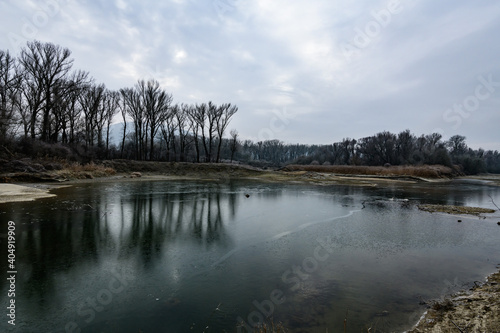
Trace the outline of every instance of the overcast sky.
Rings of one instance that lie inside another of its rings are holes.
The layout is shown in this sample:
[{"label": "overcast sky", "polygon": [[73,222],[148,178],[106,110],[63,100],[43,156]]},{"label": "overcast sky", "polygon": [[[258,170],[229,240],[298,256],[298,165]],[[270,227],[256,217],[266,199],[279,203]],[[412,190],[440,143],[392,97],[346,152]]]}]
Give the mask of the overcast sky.
[{"label": "overcast sky", "polygon": [[155,78],[173,95],[175,103],[228,102],[238,105],[239,110],[229,127],[238,130],[242,138],[255,140],[280,139],[289,143],[330,144],[345,137],[360,138],[385,130],[397,132],[409,129],[417,135],[438,132],[446,139],[455,134],[465,135],[472,148],[500,149],[500,0],[442,0],[438,1],[420,0],[383,1],[373,0],[172,0],[168,1],[94,0],[1,0],[0,5],[0,48],[18,54],[20,46],[33,39],[54,43],[71,49],[76,68],[89,71],[96,80],[111,89],[131,87],[140,79]]}]

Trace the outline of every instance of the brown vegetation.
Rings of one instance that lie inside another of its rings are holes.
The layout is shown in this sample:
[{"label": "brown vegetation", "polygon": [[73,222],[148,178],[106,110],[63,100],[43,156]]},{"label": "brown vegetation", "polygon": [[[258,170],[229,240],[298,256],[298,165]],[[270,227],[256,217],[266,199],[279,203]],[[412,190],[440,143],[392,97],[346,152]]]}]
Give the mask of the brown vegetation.
[{"label": "brown vegetation", "polygon": [[112,168],[102,165],[90,163],[84,165],[74,162],[68,162],[64,160],[57,160],[53,159],[47,160],[33,160],[25,158],[25,159],[9,161],[0,160],[0,165],[2,172],[0,175],[0,182],[6,183],[15,182],[40,182],[61,181],[77,179],[90,179],[102,177],[107,177],[116,174],[116,171]]},{"label": "brown vegetation", "polygon": [[71,164],[67,164],[63,169],[54,172],[55,176],[61,179],[89,179],[102,177],[113,176],[117,172],[112,168],[101,165],[90,163],[85,165],[81,165],[77,163],[73,163]]},{"label": "brown vegetation", "polygon": [[449,167],[438,165],[408,166],[390,166],[386,167],[378,166],[362,166],[340,165],[289,165],[282,169],[284,171],[306,171],[324,173],[332,173],[344,175],[364,175],[389,176],[399,176],[430,178],[450,178],[459,175],[457,171]]},{"label": "brown vegetation", "polygon": [[154,174],[177,176],[189,176],[195,178],[202,178],[216,176],[216,178],[232,178],[249,176],[261,174],[263,171],[257,168],[242,165],[221,163],[198,163],[176,162],[150,162],[123,160],[111,160],[103,162],[103,166],[114,169],[118,173],[124,173],[139,172],[145,174],[149,173]]}]

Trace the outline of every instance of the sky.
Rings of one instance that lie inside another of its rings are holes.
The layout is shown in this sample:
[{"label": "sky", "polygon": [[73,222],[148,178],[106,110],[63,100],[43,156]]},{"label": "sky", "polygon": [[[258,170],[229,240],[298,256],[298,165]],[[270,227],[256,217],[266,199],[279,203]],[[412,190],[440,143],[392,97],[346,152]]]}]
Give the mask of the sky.
[{"label": "sky", "polygon": [[500,2],[496,0],[471,1],[467,0],[369,0],[172,0],[168,1],[96,0],[1,0],[0,5],[0,48],[17,55],[26,42],[34,39],[54,43],[71,50],[75,69],[87,70],[95,80],[114,90],[133,86],[140,79],[156,79],[173,97],[175,103],[232,103],[240,108],[228,128],[238,130],[241,139],[261,140],[278,139],[288,143],[325,144],[339,141],[346,137],[358,139],[386,130],[396,133],[409,128],[416,135],[438,132],[446,139],[456,134],[465,135],[469,147],[500,150]]}]

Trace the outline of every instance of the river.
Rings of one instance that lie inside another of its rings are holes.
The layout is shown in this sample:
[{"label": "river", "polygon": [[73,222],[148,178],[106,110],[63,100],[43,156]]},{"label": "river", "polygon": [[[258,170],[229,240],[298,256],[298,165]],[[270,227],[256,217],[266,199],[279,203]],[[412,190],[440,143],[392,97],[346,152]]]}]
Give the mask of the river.
[{"label": "river", "polygon": [[[419,211],[418,203],[465,205],[496,209],[490,198],[500,204],[500,188],[477,182],[394,184],[383,187],[333,186],[315,186],[300,184],[273,184],[248,181],[215,182],[169,181],[81,183],[53,191],[58,196],[35,201],[0,204],[2,235],[7,234],[7,221],[16,222],[16,326],[9,325],[6,315],[0,323],[0,332],[249,332],[251,326],[267,319],[282,323],[292,332],[344,332],[366,331],[371,327],[373,332],[403,331],[413,326],[425,310],[421,302],[468,288],[496,270],[500,260],[500,213],[487,214],[485,219],[474,216],[462,217]],[[8,272],[6,236],[1,239],[1,271]],[[4,310],[7,305],[8,282],[4,278],[0,284]]]}]

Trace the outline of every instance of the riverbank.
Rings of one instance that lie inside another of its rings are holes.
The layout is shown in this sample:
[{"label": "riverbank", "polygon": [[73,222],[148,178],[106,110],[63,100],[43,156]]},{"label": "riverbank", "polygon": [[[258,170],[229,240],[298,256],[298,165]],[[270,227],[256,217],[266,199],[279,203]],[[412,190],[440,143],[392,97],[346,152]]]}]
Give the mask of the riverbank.
[{"label": "riverbank", "polygon": [[126,177],[130,175],[183,177],[195,179],[213,179],[258,178],[263,180],[274,181],[337,182],[343,182],[367,184],[376,181],[400,181],[413,182],[446,181],[459,175],[453,169],[439,165],[431,166],[397,166],[379,167],[357,166],[311,166],[291,165],[277,170],[256,168],[248,165],[223,163],[197,163],[157,162],[125,160],[109,160],[96,164],[92,163],[84,165],[64,162],[58,163],[26,160],[8,162],[1,165],[3,171],[0,175],[0,183],[35,182],[61,182],[118,176]]},{"label": "riverbank", "polygon": [[[237,164],[149,162],[142,161],[116,160],[103,161],[99,164],[89,164],[85,165],[26,160],[9,162],[2,165],[3,171],[0,175],[0,183],[19,184],[72,184],[81,182],[106,181],[114,182],[119,181],[194,180],[208,180],[222,182],[226,182],[232,179],[249,179],[267,182],[290,183],[301,183],[321,185],[339,185],[381,187],[397,183],[437,183],[448,182],[458,174],[453,169],[442,166],[396,166],[378,167],[356,166],[312,166],[290,165],[279,170],[261,169],[245,165]],[[0,188],[0,203],[15,200],[32,200],[49,195],[50,186],[39,191],[30,190],[19,188]],[[476,181],[483,181],[489,184],[500,185],[500,175],[471,176]]]},{"label": "riverbank", "polygon": [[431,307],[424,314],[417,325],[407,333],[433,333],[456,332],[500,332],[500,271],[489,276],[485,283],[478,285],[466,292],[462,292],[452,296],[444,301],[432,303]]},{"label": "riverbank", "polygon": [[[89,164],[85,165],[73,164],[60,165],[54,163],[46,164],[30,161],[14,161],[9,170],[9,165],[4,169],[11,171],[0,174],[0,195],[0,203],[5,202],[32,200],[53,196],[49,191],[61,184],[72,184],[86,182],[151,181],[180,180],[202,180],[224,182],[234,179],[246,179],[267,182],[292,183],[304,183],[320,185],[383,186],[392,183],[402,182],[406,183],[447,181],[451,178],[445,177],[440,173],[428,174],[435,178],[424,178],[402,173],[400,167],[398,172],[389,172],[391,168],[386,168],[382,173],[378,167],[349,168],[344,167],[336,171],[362,172],[362,174],[335,173],[333,169],[327,170],[312,171],[307,167],[292,166],[279,170],[265,170],[245,165],[234,164],[146,162],[123,160],[112,160],[97,164]],[[426,165],[423,169],[430,170]],[[19,186],[23,184],[29,186]]]}]

